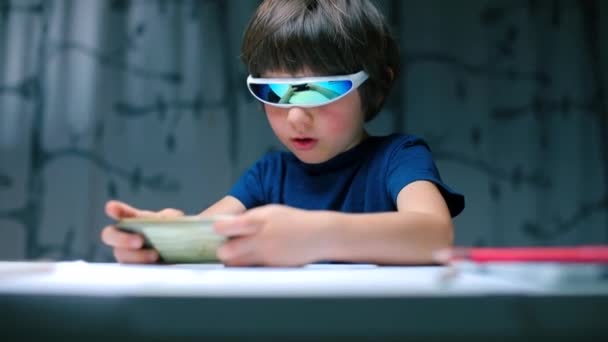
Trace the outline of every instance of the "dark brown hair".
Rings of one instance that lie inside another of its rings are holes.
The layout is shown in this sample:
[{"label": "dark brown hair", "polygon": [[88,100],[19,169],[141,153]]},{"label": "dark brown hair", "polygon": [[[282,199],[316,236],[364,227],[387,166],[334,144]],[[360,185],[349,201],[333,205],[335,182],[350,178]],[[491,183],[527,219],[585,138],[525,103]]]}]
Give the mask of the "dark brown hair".
[{"label": "dark brown hair", "polygon": [[245,32],[240,56],[252,75],[257,76],[265,72],[278,70],[291,73],[308,70],[320,75],[338,75],[349,74],[364,70],[369,74],[369,78],[359,89],[364,112],[368,122],[378,114],[395,80],[399,74],[399,55],[397,46],[387,27],[384,18],[374,4],[367,0],[264,0],[253,15]]}]

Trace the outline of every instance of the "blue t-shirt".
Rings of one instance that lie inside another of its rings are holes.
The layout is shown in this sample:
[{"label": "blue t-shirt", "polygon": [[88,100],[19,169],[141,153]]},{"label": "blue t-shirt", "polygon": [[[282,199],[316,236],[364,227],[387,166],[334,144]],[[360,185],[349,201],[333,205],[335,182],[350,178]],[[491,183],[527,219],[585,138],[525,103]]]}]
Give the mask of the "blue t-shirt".
[{"label": "blue t-shirt", "polygon": [[282,204],[302,209],[319,210],[330,210],[351,213],[364,213],[397,211],[396,201],[398,193],[409,183],[420,180],[431,181],[438,187],[448,206],[452,217],[457,215],[464,209],[464,196],[455,192],[442,182],[429,148],[425,142],[419,138],[409,135],[392,134],[388,136],[369,137],[356,146],[323,163],[315,164],[303,163],[290,152],[272,152],[265,155],[243,174],[228,194],[239,200],[247,209],[268,204]]}]

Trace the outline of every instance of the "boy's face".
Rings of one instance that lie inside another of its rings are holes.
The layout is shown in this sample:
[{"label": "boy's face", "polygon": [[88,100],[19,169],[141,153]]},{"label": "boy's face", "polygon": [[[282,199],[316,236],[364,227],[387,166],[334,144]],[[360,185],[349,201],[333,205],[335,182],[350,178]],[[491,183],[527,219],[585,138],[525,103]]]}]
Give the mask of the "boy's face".
[{"label": "boy's face", "polygon": [[[275,134],[284,145],[302,162],[313,164],[324,162],[357,145],[364,138],[364,115],[358,90],[356,90],[336,101],[323,106],[308,108],[298,107],[284,108],[263,104],[269,122]],[[323,76],[304,72],[295,74],[280,72],[269,72],[261,76],[269,78]]]}]

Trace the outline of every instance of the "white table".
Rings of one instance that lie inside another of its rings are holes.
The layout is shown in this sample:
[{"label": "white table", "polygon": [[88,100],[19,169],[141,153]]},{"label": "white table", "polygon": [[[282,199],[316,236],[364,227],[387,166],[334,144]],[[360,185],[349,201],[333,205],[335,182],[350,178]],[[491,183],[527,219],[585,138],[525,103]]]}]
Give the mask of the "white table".
[{"label": "white table", "polygon": [[196,340],[201,337],[302,337],[334,339],[339,338],[412,338],[424,340],[460,339],[473,340],[531,338],[553,340],[557,338],[596,339],[608,336],[608,283],[603,276],[597,281],[585,281],[586,271],[564,273],[560,266],[535,266],[531,269],[469,270],[456,273],[446,267],[380,267],[372,265],[312,265],[301,268],[227,268],[220,265],[126,265],[77,262],[45,263],[22,263],[0,262],[0,340],[51,337],[79,340]]}]

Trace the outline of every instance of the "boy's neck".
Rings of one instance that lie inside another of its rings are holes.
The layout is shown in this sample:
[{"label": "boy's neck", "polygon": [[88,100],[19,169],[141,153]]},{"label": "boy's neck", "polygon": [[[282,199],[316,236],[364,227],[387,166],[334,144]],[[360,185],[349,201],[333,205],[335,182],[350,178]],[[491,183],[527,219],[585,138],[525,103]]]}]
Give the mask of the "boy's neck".
[{"label": "boy's neck", "polygon": [[360,144],[369,137],[369,136],[365,129],[363,129],[360,134],[358,138],[346,149],[342,152],[345,152],[359,145]]}]

